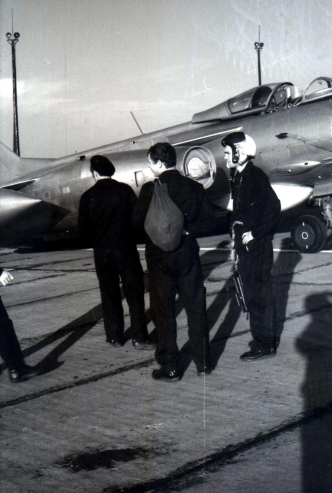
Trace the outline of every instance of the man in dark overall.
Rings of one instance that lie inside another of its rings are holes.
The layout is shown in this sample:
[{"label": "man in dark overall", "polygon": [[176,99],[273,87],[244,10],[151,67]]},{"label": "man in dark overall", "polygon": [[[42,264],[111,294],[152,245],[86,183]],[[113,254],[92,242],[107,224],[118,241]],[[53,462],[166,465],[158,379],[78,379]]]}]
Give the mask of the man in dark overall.
[{"label": "man in dark overall", "polygon": [[[8,368],[9,374],[9,378],[12,383],[18,383],[26,380],[38,374],[36,369],[25,364],[23,356],[13,325],[12,321],[9,317],[6,309],[0,297],[0,354],[5,364]],[[4,286],[8,284],[13,280],[13,276],[6,270],[0,268],[0,283]]]},{"label": "man in dark overall", "polygon": [[[213,213],[213,208],[206,196],[203,186],[189,178],[182,176],[176,168],[176,151],[169,143],[157,143],[150,148],[148,155],[151,170],[162,185],[167,185],[167,194],[184,214],[184,229],[179,246],[173,251],[167,252],[156,246],[147,236],[146,245],[146,258],[148,270],[151,315],[157,331],[157,338],[156,359],[161,368],[153,370],[152,375],[153,379],[172,382],[181,379],[178,368],[179,356],[179,350],[177,344],[177,329],[175,307],[176,292],[178,293],[187,314],[189,339],[193,360],[197,368],[198,375],[207,375],[211,373],[208,328],[205,292],[199,256],[199,247],[195,238],[199,231],[201,218],[205,222],[212,219]],[[146,215],[150,204],[154,189],[154,182],[148,182],[142,186],[134,216],[136,227],[143,228]]]},{"label": "man in dark overall", "polygon": [[232,219],[235,234],[234,243],[235,251],[238,257],[238,266],[243,285],[245,299],[250,315],[250,327],[253,340],[249,344],[251,349],[240,356],[242,360],[250,361],[275,354],[278,343],[275,338],[275,305],[273,297],[271,273],[273,266],[273,247],[272,242],[280,209],[280,202],[270,184],[268,177],[261,169],[253,165],[251,158],[255,158],[256,146],[252,138],[241,132],[235,132],[226,136],[221,143],[225,148],[225,158],[230,169],[235,171],[232,181],[233,214]]},{"label": "man in dark overall", "polygon": [[113,164],[104,156],[96,155],[91,158],[91,171],[96,183],[82,195],[80,202],[78,223],[81,236],[93,245],[95,265],[100,287],[102,303],[106,341],[115,347],[123,346],[124,322],[121,292],[119,283],[121,279],[125,297],[128,303],[131,323],[132,343],[135,349],[153,349],[153,344],[149,341],[145,314],[143,273],[136,246],[132,224],[132,213],[137,201],[136,195],[129,185],[117,181],[111,178],[115,172]]}]

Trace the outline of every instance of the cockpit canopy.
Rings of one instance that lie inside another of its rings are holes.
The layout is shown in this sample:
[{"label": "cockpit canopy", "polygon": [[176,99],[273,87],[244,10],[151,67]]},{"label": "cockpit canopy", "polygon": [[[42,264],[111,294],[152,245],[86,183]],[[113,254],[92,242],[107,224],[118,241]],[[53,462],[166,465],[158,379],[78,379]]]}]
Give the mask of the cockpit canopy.
[{"label": "cockpit canopy", "polygon": [[304,97],[302,103],[323,98],[328,96],[332,96],[332,79],[327,77],[319,77],[310,83],[305,92]]},{"label": "cockpit canopy", "polygon": [[215,121],[232,119],[251,114],[266,113],[274,112],[282,108],[287,108],[306,103],[332,95],[332,79],[325,77],[319,77],[310,84],[304,94],[290,82],[274,83],[256,87],[207,110],[193,115],[192,123],[199,123]]}]

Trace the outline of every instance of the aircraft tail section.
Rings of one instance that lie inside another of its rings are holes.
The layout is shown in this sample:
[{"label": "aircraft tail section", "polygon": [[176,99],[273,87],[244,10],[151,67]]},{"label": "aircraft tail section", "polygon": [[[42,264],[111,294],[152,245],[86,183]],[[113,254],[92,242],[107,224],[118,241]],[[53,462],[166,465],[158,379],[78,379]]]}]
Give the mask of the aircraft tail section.
[{"label": "aircraft tail section", "polygon": [[53,159],[38,159],[22,158],[18,156],[11,150],[7,146],[0,142],[0,184],[12,181],[19,177],[23,176],[39,169],[47,165],[53,161]]}]

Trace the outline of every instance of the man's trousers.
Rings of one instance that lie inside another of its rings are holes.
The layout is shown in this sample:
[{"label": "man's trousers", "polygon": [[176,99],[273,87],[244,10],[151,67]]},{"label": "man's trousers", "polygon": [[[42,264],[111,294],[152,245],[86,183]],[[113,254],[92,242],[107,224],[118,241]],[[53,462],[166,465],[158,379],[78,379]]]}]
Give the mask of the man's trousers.
[{"label": "man's trousers", "polygon": [[250,315],[250,327],[253,339],[260,345],[264,347],[273,347],[275,332],[275,305],[273,297],[272,282],[272,278],[271,274],[273,266],[273,247],[271,238],[264,238],[260,240],[254,240],[247,245],[248,249],[245,246],[237,251],[239,262],[238,266],[243,284],[245,299]]},{"label": "man's trousers", "polygon": [[124,323],[121,290],[119,282],[121,278],[124,295],[128,304],[131,323],[131,328],[132,338],[140,342],[146,341],[148,337],[144,303],[144,285],[143,272],[138,253],[136,249],[127,255],[123,255],[122,252],[115,252],[108,250],[95,248],[94,253],[95,265],[100,287],[102,303],[105,330],[107,340],[112,340],[116,339],[122,342],[124,330]]},{"label": "man's trousers", "polygon": [[8,315],[7,311],[0,297],[0,354],[6,365],[11,369],[19,370],[24,364],[23,356],[21,350],[12,322]]},{"label": "man's trousers", "polygon": [[172,252],[165,252],[149,242],[146,249],[146,257],[149,276],[149,285],[151,316],[157,330],[157,337],[156,360],[167,372],[177,368],[179,356],[179,350],[177,344],[177,331],[175,301],[177,292],[186,312],[188,320],[188,335],[193,359],[198,369],[203,369],[209,358],[209,342],[205,292],[199,256],[199,248],[195,239],[187,235],[182,238],[180,246]]}]

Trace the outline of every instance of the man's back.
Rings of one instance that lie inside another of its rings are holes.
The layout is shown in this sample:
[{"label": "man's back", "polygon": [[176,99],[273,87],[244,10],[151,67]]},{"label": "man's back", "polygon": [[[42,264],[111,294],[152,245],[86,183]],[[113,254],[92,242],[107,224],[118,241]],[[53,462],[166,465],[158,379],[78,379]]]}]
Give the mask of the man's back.
[{"label": "man's back", "polygon": [[[203,226],[208,229],[212,226],[214,221],[213,206],[207,198],[203,186],[195,181],[180,174],[175,168],[164,172],[159,176],[160,183],[167,185],[167,192],[170,197],[183,213],[185,218],[184,228],[193,236],[196,236],[203,231]],[[142,228],[150,203],[153,193],[154,187],[152,181],[143,185],[139,199],[138,206],[135,213],[135,222],[137,227]]]},{"label": "man's back", "polygon": [[202,186],[191,179],[183,176],[176,170],[171,170],[163,173],[160,177],[160,182],[167,185],[168,193],[170,197],[184,214],[186,217],[187,226],[190,227],[191,223],[196,220],[200,212],[204,191]]},{"label": "man's back", "polygon": [[123,248],[134,245],[133,232],[131,220],[132,213],[137,201],[136,195],[128,185],[112,179],[104,179],[96,181],[98,182],[83,194],[81,198],[79,214],[79,228],[82,236],[87,240],[92,243],[93,247],[117,248]]}]

